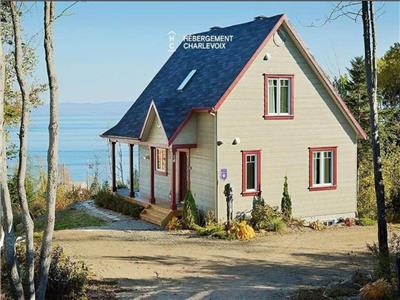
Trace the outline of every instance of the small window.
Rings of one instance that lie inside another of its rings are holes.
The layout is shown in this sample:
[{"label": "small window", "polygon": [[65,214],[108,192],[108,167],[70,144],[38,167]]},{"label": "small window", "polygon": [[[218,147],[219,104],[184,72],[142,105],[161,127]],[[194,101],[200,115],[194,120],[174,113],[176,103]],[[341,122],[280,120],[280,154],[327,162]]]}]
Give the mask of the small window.
[{"label": "small window", "polygon": [[184,80],[182,82],[177,89],[178,91],[182,91],[196,72],[195,68],[194,70],[191,70]]},{"label": "small window", "polygon": [[319,148],[310,148],[309,160],[310,160],[310,183],[309,190],[317,190],[336,189],[337,159],[337,147],[321,147]]},{"label": "small window", "polygon": [[261,163],[260,150],[255,150],[253,151],[242,151],[242,195],[245,196],[257,195],[260,193],[261,179]]},{"label": "small window", "polygon": [[264,119],[293,119],[294,106],[293,95],[293,75],[281,75],[277,76],[273,75],[265,75],[265,104]]},{"label": "small window", "polygon": [[167,149],[157,148],[155,150],[155,170],[157,174],[163,175],[167,175]]}]

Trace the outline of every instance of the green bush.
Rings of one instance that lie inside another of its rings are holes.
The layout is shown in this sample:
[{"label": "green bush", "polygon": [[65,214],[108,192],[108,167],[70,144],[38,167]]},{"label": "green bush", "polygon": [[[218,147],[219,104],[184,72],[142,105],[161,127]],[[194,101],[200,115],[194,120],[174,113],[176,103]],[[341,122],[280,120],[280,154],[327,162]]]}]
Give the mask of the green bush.
[{"label": "green bush", "polygon": [[257,230],[261,229],[271,231],[277,231],[279,232],[283,230],[285,226],[285,222],[283,216],[279,213],[277,208],[274,208],[266,204],[264,200],[261,196],[258,196],[253,199],[253,208],[251,214],[251,218],[250,222],[253,228]]},{"label": "green bush", "polygon": [[[90,274],[86,265],[81,261],[73,261],[70,257],[65,255],[62,247],[56,246],[52,251],[52,258],[49,270],[48,281],[46,292],[46,299],[84,299],[86,295]],[[35,259],[37,263],[35,265],[35,278],[38,278],[40,253],[40,239],[35,242]],[[1,276],[4,290],[9,295],[13,295],[13,291],[11,291],[11,286],[6,272],[2,272]],[[17,248],[17,255],[21,266],[24,266],[25,258],[25,247],[18,245]],[[22,278],[25,269],[21,268]]]},{"label": "green bush", "polygon": [[372,226],[376,224],[376,220],[365,217],[366,218],[361,218],[357,220],[357,225],[364,226]]},{"label": "green bush", "polygon": [[288,187],[287,176],[284,177],[283,195],[281,202],[281,210],[284,217],[288,220],[290,220],[292,216],[292,207],[291,198],[288,191]]},{"label": "green bush", "polygon": [[214,223],[210,223],[203,227],[202,227],[198,225],[194,225],[193,228],[199,236],[211,236],[217,233],[224,231],[224,227],[222,224]]},{"label": "green bush", "polygon": [[128,202],[122,197],[113,193],[107,189],[102,188],[95,196],[95,202],[98,206],[118,212],[136,218],[138,218],[143,209],[143,207],[137,204],[132,203]]},{"label": "green bush", "polygon": [[184,201],[182,216],[182,220],[183,226],[189,229],[195,228],[194,227],[194,225],[198,225],[199,223],[199,213],[193,196],[191,190],[188,190],[185,196]]}]

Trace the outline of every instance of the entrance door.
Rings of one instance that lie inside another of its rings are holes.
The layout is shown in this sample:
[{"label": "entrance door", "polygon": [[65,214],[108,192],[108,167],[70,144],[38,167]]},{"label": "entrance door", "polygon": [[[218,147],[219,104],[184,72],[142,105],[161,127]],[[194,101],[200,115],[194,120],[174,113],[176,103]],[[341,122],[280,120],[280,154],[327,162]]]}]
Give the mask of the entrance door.
[{"label": "entrance door", "polygon": [[187,158],[187,154],[188,153],[179,151],[179,200],[181,202],[183,202],[185,196],[187,191],[188,181],[187,171],[188,167]]}]

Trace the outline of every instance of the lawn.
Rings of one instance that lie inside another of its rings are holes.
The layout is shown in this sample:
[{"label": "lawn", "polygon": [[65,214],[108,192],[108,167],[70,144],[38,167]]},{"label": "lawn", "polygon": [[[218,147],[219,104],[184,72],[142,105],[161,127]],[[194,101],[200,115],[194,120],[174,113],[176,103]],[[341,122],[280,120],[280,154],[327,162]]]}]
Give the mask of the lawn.
[{"label": "lawn", "polygon": [[[77,210],[73,208],[66,208],[68,209],[61,210],[56,212],[55,230],[59,230],[79,228],[85,227],[96,226],[100,226],[105,224],[106,222],[93,216],[89,215],[83,211]],[[39,232],[44,230],[45,221],[45,217],[40,217],[35,222],[35,231]]]}]

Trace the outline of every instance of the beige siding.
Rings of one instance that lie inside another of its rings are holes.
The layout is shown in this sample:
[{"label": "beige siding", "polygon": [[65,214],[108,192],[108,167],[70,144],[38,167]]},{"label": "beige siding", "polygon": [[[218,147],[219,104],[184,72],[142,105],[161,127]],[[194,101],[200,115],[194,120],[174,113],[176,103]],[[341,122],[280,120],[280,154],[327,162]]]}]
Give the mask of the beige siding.
[{"label": "beige siding", "polygon": [[197,114],[194,114],[187,123],[181,131],[176,138],[173,143],[176,144],[196,144],[197,142]]},{"label": "beige siding", "polygon": [[209,210],[215,210],[216,201],[215,200],[216,167],[215,160],[215,147],[214,122],[215,118],[207,113],[197,113],[197,148],[191,149],[190,152],[190,164],[191,168],[190,173],[191,188],[198,207],[205,212]]},{"label": "beige siding", "polygon": [[[149,147],[140,145],[139,148],[139,185],[140,197],[144,199],[150,199],[150,164],[149,153]],[[163,202],[168,202],[171,188],[171,181],[172,179],[171,174],[171,170],[172,165],[171,160],[171,154],[168,150],[168,165],[167,176],[163,175],[155,174],[154,177],[154,190],[156,202],[162,201]]]},{"label": "beige siding", "polygon": [[[234,208],[236,212],[250,210],[253,198],[240,196],[242,179],[241,170],[241,150],[250,150],[261,149],[261,160],[262,194],[268,204],[279,206],[281,199],[284,175],[288,175],[289,189],[292,199],[294,214],[299,217],[331,215],[356,212],[356,134],[291,40],[287,38],[285,44],[279,47],[271,40],[250,67],[218,111],[218,137],[223,143],[218,149],[218,168],[228,168],[228,181],[219,183],[219,216],[224,216],[226,207],[223,192],[224,183],[234,183],[235,193]],[[263,120],[264,102],[264,73],[273,74],[294,74],[294,86],[295,116],[294,120]],[[308,150],[309,146],[338,146],[338,175],[337,190],[312,192],[308,190],[309,169]],[[231,145],[234,137],[240,137],[240,145]],[[263,58],[267,52],[271,54],[271,59],[266,62]]]},{"label": "beige siding", "polygon": [[150,143],[161,144],[167,144],[167,138],[164,130],[158,117],[155,117],[152,123],[150,123],[151,125],[147,138],[143,140]]}]

